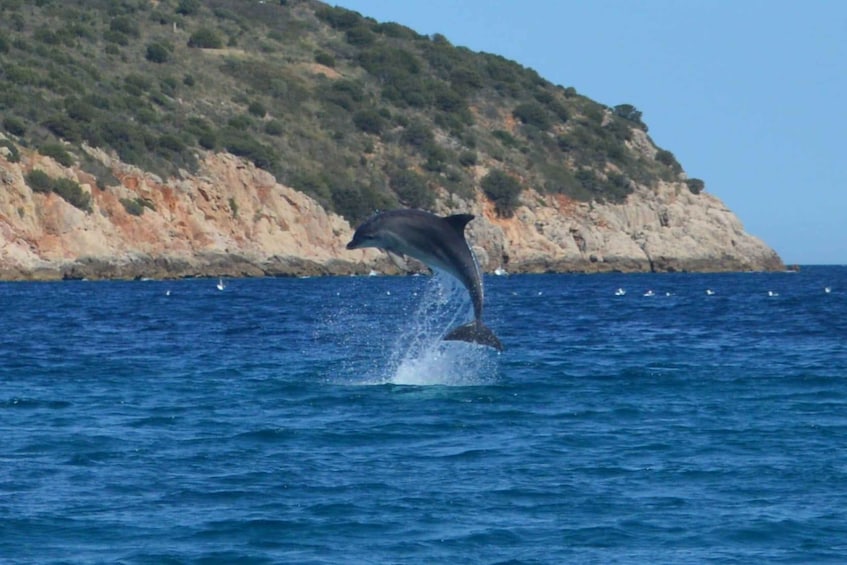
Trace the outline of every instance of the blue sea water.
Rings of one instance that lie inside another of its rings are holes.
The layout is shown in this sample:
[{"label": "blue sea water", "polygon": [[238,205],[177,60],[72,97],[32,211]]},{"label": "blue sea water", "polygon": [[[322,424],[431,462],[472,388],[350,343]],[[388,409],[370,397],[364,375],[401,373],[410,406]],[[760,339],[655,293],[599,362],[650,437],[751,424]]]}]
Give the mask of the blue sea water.
[{"label": "blue sea water", "polygon": [[465,291],[443,277],[385,277],[231,280],[223,292],[210,280],[0,284],[0,562],[18,563],[844,563],[847,548],[847,267],[809,267],[793,274],[538,275],[486,278],[486,321],[507,347],[503,354],[464,343],[441,343],[437,337],[469,316]]}]

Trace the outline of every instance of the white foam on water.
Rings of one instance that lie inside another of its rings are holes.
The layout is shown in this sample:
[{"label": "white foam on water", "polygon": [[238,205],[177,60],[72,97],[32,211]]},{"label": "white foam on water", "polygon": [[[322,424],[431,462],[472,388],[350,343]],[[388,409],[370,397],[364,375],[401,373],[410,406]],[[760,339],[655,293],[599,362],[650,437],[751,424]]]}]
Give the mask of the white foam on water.
[{"label": "white foam on water", "polygon": [[437,272],[428,283],[418,305],[392,346],[382,383],[423,386],[428,385],[469,386],[491,383],[496,377],[496,352],[489,348],[469,343],[453,341],[446,342],[441,339],[450,330],[473,319],[473,311],[466,289],[454,277]]},{"label": "white foam on water", "polygon": [[481,346],[459,342],[443,342],[442,346],[407,356],[394,369],[387,382],[392,384],[422,386],[438,385],[447,386],[472,386],[489,384],[496,379],[496,363],[491,359],[496,352],[488,353]]}]

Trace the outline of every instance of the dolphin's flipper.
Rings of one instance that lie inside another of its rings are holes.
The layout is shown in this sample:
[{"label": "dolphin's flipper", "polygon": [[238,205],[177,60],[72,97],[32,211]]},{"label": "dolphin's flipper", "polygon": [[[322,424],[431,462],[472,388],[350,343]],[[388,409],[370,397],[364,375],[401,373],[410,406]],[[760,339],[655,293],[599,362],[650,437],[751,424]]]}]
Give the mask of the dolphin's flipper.
[{"label": "dolphin's flipper", "polygon": [[386,250],[385,252],[391,261],[397,268],[403,272],[408,272],[409,268],[408,264],[405,258],[401,255],[394,253],[390,251]]},{"label": "dolphin's flipper", "polygon": [[451,330],[443,339],[446,341],[463,341],[491,347],[499,351],[503,351],[503,346],[500,341],[493,332],[480,321],[476,320]]}]

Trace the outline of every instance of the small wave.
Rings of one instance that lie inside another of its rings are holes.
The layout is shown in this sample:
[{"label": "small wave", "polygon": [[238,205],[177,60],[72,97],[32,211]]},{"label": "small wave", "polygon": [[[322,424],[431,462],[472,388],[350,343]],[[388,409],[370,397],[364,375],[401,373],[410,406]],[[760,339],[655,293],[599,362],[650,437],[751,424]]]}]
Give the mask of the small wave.
[{"label": "small wave", "polygon": [[56,400],[45,400],[15,397],[0,403],[0,408],[11,408],[34,409],[44,408],[51,409],[62,409],[70,407],[72,405],[70,401]]},{"label": "small wave", "polygon": [[236,434],[235,439],[243,441],[264,443],[266,442],[275,443],[283,439],[290,437],[294,432],[291,430],[284,428],[264,428]]},{"label": "small wave", "polygon": [[137,419],[129,423],[128,425],[133,428],[160,427],[174,425],[178,420],[178,416],[150,416]]},{"label": "small wave", "polygon": [[470,461],[476,461],[481,460],[492,455],[492,450],[486,449],[471,448],[469,449],[463,449],[455,450],[438,455],[435,458],[447,460]]},{"label": "small wave", "polygon": [[86,452],[74,453],[64,462],[69,465],[86,467],[105,463],[120,456],[120,453],[109,451],[92,451]]}]

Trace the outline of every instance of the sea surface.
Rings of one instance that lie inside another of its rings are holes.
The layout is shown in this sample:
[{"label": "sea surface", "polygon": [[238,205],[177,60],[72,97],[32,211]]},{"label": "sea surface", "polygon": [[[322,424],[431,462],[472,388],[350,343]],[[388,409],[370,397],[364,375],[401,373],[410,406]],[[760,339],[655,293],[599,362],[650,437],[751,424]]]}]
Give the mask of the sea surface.
[{"label": "sea surface", "polygon": [[470,317],[466,292],[444,276],[228,280],[222,292],[213,279],[119,282],[0,283],[0,563],[605,563],[847,563],[847,267],[805,267],[798,273],[739,274],[549,275],[486,277],[485,322],[501,337],[505,352],[438,338]]}]

